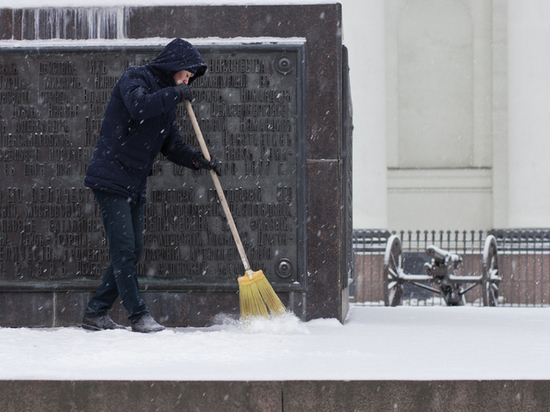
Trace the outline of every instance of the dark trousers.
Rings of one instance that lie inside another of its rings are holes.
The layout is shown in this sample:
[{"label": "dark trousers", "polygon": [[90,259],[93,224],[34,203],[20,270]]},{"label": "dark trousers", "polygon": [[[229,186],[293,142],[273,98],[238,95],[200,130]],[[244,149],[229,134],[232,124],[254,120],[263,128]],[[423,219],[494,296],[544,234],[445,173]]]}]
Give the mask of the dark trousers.
[{"label": "dark trousers", "polygon": [[92,316],[101,316],[106,314],[120,294],[122,304],[129,314],[128,318],[133,322],[139,320],[148,310],[140,294],[136,268],[143,249],[143,205],[133,205],[125,197],[101,191],[95,190],[93,192],[100,207],[102,215],[104,227],[108,238],[111,257],[111,262],[94,297],[89,302],[86,309],[86,314]]}]

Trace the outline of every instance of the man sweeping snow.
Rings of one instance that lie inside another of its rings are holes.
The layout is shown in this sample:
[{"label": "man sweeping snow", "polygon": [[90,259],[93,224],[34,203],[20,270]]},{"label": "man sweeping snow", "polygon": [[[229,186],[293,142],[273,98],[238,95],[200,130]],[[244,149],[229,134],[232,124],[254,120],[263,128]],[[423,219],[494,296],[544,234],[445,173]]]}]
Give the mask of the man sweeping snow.
[{"label": "man sweeping snow", "polygon": [[133,332],[156,332],[164,329],[150,314],[140,294],[136,268],[143,250],[143,206],[146,200],[146,181],[151,172],[155,157],[160,153],[176,164],[193,169],[215,170],[219,174],[218,162],[213,158],[209,163],[201,152],[183,143],[176,122],[176,106],[184,100],[192,100],[192,93],[188,85],[206,72],[207,67],[196,48],[186,40],[176,39],[167,45],[157,57],[145,66],[128,68],[114,87],[103,121],[98,142],[87,170],[84,185],[92,189],[101,210],[104,226],[107,235],[112,260],[94,297],[88,302],[82,322],[82,327],[89,330],[98,330],[124,328],[112,320],[108,314],[118,295],[129,316]]}]

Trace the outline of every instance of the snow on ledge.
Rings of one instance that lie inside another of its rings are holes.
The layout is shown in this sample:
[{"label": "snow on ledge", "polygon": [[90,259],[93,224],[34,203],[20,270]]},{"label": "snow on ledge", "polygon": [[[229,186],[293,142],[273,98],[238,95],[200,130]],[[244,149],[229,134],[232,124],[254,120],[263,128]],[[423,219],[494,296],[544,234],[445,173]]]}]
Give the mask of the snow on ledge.
[{"label": "snow on ledge", "polygon": [[90,8],[123,6],[130,7],[141,7],[186,6],[260,6],[283,5],[304,5],[327,4],[337,4],[339,1],[329,0],[246,0],[42,0],[37,8],[37,0],[0,0],[0,8],[17,9],[21,9],[30,8],[34,9],[55,8],[73,8],[86,7]]},{"label": "snow on ledge", "polygon": [[[167,38],[156,37],[152,38],[142,38],[136,39],[130,38],[108,39],[97,38],[89,39],[52,39],[30,40],[0,40],[0,48],[44,48],[69,47],[73,48],[84,47],[122,47],[145,46],[158,46],[163,47],[170,42],[174,38]],[[198,47],[203,46],[236,45],[267,45],[271,44],[302,45],[306,43],[306,39],[299,37],[280,38],[278,37],[243,37],[227,38],[210,37],[206,38],[186,38],[189,42]]]}]

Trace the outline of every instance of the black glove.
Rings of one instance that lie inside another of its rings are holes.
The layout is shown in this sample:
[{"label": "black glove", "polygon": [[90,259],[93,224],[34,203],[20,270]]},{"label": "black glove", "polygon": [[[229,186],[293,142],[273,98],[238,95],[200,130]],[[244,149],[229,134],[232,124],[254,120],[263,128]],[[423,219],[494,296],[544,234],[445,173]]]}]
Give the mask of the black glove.
[{"label": "black glove", "polygon": [[196,170],[203,169],[210,170],[214,170],[218,176],[221,176],[220,164],[214,156],[211,156],[211,160],[212,161],[208,162],[202,153],[200,151],[194,155],[192,162],[193,166]]},{"label": "black glove", "polygon": [[192,92],[188,85],[184,83],[181,83],[174,87],[176,91],[177,92],[181,102],[184,100],[189,100],[190,102],[194,99],[193,98]]}]

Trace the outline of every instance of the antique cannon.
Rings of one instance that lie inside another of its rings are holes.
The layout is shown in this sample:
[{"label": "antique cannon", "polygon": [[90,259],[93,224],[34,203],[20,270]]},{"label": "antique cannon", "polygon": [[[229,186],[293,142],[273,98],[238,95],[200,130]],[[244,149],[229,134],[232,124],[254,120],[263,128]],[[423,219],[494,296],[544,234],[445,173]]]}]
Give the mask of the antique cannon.
[{"label": "antique cannon", "polygon": [[490,235],[485,239],[481,275],[462,276],[457,273],[462,262],[462,257],[456,254],[447,251],[433,245],[427,246],[426,253],[432,260],[424,264],[425,274],[406,274],[403,269],[403,256],[401,242],[398,236],[394,235],[388,239],[385,252],[383,277],[384,281],[384,301],[386,306],[396,306],[401,304],[403,298],[404,284],[411,284],[442,296],[448,306],[465,305],[465,293],[471,290],[477,286],[481,286],[481,298],[484,306],[497,306],[501,279],[498,270],[498,250],[495,237]]}]

